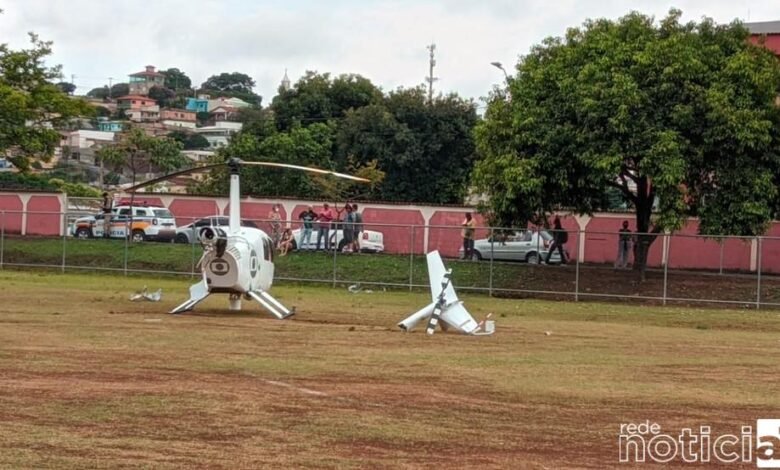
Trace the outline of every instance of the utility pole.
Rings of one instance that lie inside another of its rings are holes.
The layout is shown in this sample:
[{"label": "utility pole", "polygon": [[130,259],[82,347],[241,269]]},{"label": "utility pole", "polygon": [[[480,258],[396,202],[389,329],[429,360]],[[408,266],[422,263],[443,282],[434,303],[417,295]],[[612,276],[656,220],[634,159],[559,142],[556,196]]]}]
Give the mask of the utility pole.
[{"label": "utility pole", "polygon": [[[75,86],[75,80],[76,76],[75,74],[71,74],[71,79],[70,83]],[[73,95],[75,93],[75,89],[74,91],[69,94]]]},{"label": "utility pole", "polygon": [[428,83],[429,88],[428,93],[428,99],[430,105],[433,99],[433,83],[439,79],[433,75],[433,71],[436,64],[435,57],[435,53],[436,45],[433,43],[426,47],[429,51],[429,76],[425,78]]}]

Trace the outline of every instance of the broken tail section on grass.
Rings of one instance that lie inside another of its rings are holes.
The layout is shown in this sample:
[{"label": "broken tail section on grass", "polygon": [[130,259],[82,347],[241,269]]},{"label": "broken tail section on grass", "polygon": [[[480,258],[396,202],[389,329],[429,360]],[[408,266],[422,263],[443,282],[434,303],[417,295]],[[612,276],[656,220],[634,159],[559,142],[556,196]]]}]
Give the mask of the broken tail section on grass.
[{"label": "broken tail section on grass", "polygon": [[494,323],[490,321],[476,322],[460,301],[451,282],[451,270],[446,269],[438,251],[434,251],[427,254],[427,261],[429,282],[433,302],[403,320],[398,325],[403,331],[409,331],[423,320],[428,320],[426,331],[427,335],[432,335],[438,325],[444,330],[452,328],[461,333],[472,335],[490,335],[494,333]]}]

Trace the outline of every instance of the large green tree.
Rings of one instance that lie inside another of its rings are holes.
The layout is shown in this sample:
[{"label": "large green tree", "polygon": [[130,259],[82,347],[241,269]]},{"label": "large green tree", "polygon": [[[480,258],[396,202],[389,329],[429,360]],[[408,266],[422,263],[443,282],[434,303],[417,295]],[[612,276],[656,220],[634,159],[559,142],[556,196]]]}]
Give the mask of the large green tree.
[{"label": "large green tree", "polygon": [[259,95],[255,94],[253,90],[255,82],[249,75],[238,72],[222,73],[209,77],[201,86],[201,92],[207,93],[220,96],[236,97],[255,105],[260,106],[262,99]]},{"label": "large green tree", "polygon": [[0,155],[7,156],[14,165],[23,172],[29,170],[32,162],[38,160],[49,161],[61,138],[57,129],[63,126],[75,117],[92,115],[93,111],[89,105],[82,100],[70,97],[54,83],[61,75],[60,67],[48,67],[45,62],[51,51],[51,42],[41,41],[35,34],[30,34],[32,46],[28,49],[13,50],[6,44],[0,44]]},{"label": "large green tree", "polygon": [[440,96],[429,103],[424,89],[420,87],[390,92],[380,105],[367,106],[351,112],[340,122],[338,136],[337,161],[343,166],[351,158],[364,165],[375,159],[386,177],[374,196],[385,200],[439,203],[463,203],[476,155],[472,132],[477,120],[474,103],[454,95]]},{"label": "large green tree", "polygon": [[341,118],[350,110],[381,102],[383,93],[367,79],[359,75],[351,74],[343,74],[333,79],[328,73],[321,74],[309,71],[289,90],[280,89],[278,94],[274,99],[270,107],[274,114],[279,130],[288,130],[297,125],[307,125],[324,122],[332,118]]},{"label": "large green tree", "polygon": [[170,68],[162,72],[165,76],[164,86],[169,89],[177,91],[181,90],[185,91],[191,89],[192,85],[191,79],[182,71],[177,68]]},{"label": "large green tree", "polygon": [[137,182],[138,175],[142,173],[163,172],[169,172],[186,167],[191,162],[181,152],[183,145],[179,142],[168,138],[151,136],[145,133],[143,129],[133,127],[118,135],[116,144],[104,146],[98,150],[97,155],[102,167],[106,166],[120,172],[129,173],[133,184]]},{"label": "large green tree", "polygon": [[489,197],[489,207],[500,224],[523,224],[564,206],[586,214],[602,205],[608,188],[616,188],[635,210],[637,231],[649,234],[639,237],[636,266],[643,271],[648,249],[658,231],[679,228],[687,215],[699,215],[703,234],[757,235],[763,233],[773,213],[780,170],[780,111],[775,101],[780,89],[780,64],[770,52],[749,42],[747,30],[738,23],[718,25],[707,18],[698,23],[680,23],[681,12],[673,10],[662,21],[634,12],[616,21],[604,20],[587,21],[582,27],[568,30],[565,38],[548,38],[522,58],[509,82],[509,97],[496,92],[475,132],[479,150],[484,158],[475,168],[476,187]]}]

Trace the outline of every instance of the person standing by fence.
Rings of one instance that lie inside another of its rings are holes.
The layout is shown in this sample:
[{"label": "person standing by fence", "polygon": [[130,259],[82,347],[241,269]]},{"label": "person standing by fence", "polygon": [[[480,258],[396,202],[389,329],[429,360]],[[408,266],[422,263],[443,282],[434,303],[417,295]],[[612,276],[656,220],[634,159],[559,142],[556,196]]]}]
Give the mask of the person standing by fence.
[{"label": "person standing by fence", "polygon": [[324,247],[327,252],[330,248],[329,229],[334,217],[333,211],[330,208],[328,203],[324,203],[323,208],[317,215],[318,224],[318,233],[317,237],[316,250],[320,249],[321,240],[324,238]]},{"label": "person standing by fence", "polygon": [[111,220],[113,205],[113,200],[107,191],[102,194],[102,201],[103,223],[103,238],[110,238]]},{"label": "person standing by fence", "polygon": [[628,267],[629,259],[629,253],[631,252],[632,240],[632,234],[629,228],[629,222],[625,219],[622,223],[622,227],[619,231],[618,248],[618,252],[614,267],[617,269],[623,269]]},{"label": "person standing by fence", "polygon": [[354,219],[353,242],[352,251],[355,253],[360,253],[360,236],[363,229],[363,221],[362,214],[358,210],[358,205],[353,203],[352,206],[353,217]]},{"label": "person standing by fence", "polygon": [[568,239],[568,233],[563,228],[559,217],[555,216],[553,224],[552,234],[553,238],[552,244],[550,246],[544,263],[549,265],[553,252],[557,249],[560,255],[561,264],[567,264],[567,260],[564,248],[563,248]]},{"label": "person standing by fence", "polygon": [[311,243],[310,239],[312,234],[313,227],[313,223],[317,218],[317,216],[313,209],[311,205],[303,212],[299,216],[299,220],[301,220],[303,224],[302,231],[302,235],[299,249],[302,250],[307,249],[311,249],[310,245]]},{"label": "person standing by fence", "polygon": [[281,215],[279,211],[279,204],[274,204],[272,209],[269,213],[268,218],[270,223],[271,229],[271,237],[275,246],[278,246],[281,236]]},{"label": "person standing by fence", "polygon": [[475,227],[475,222],[472,217],[471,213],[466,212],[464,222],[461,224],[463,228],[462,231],[464,258],[462,259],[468,260],[472,258],[474,249]]}]

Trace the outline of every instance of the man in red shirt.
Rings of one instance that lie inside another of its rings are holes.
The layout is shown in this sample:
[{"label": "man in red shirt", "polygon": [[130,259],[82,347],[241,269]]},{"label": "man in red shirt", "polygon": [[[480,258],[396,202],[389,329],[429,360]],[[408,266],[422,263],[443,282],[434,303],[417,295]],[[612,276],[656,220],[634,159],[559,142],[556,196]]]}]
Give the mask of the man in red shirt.
[{"label": "man in red shirt", "polygon": [[320,243],[323,237],[325,238],[324,245],[325,249],[327,252],[330,248],[329,230],[331,223],[334,218],[334,214],[328,203],[325,203],[322,210],[317,214],[318,228],[318,233],[317,237],[316,250],[320,250]]}]

